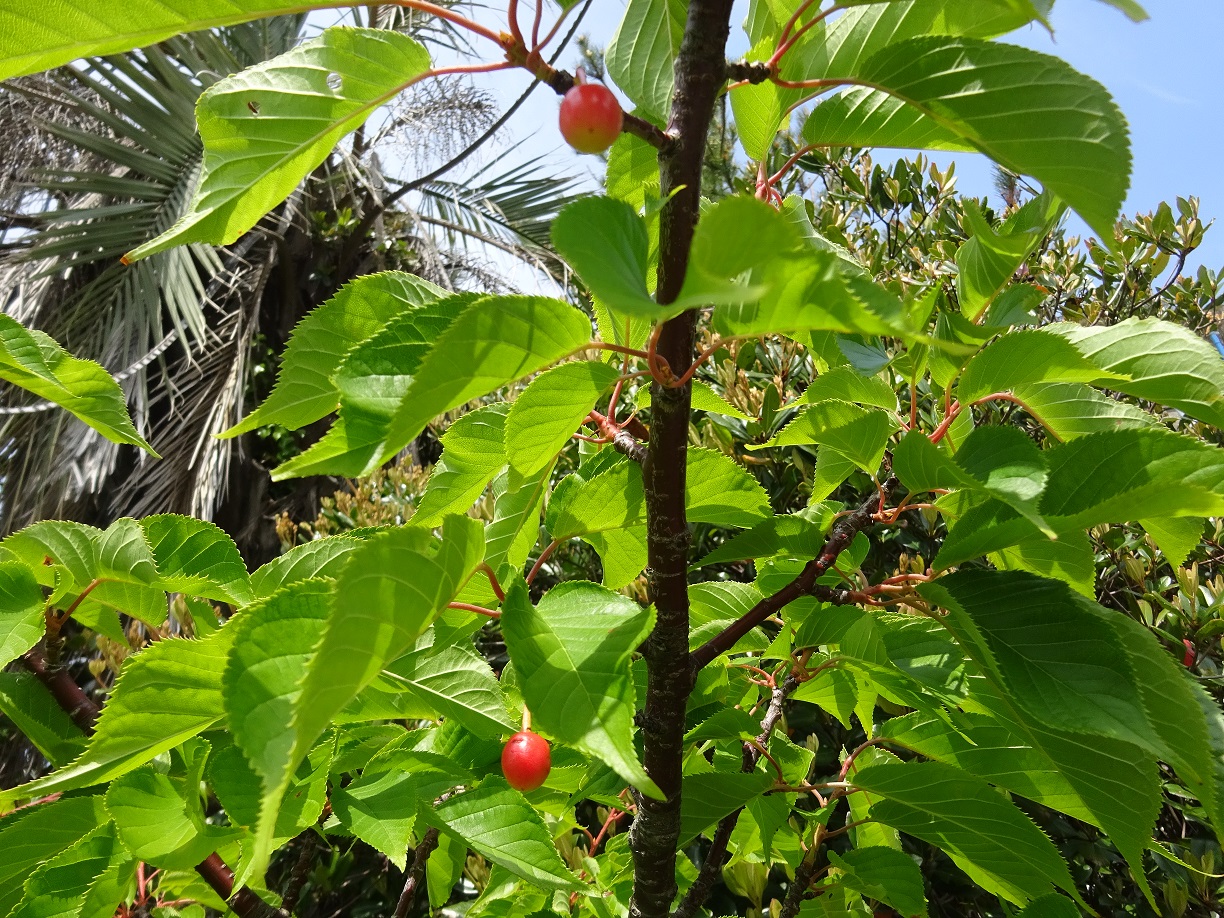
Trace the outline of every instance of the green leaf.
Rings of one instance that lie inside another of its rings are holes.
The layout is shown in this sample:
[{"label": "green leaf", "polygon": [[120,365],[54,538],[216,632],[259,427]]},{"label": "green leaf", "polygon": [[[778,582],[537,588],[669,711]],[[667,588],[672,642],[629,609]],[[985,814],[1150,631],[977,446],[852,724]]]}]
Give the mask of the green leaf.
[{"label": "green leaf", "polygon": [[1189,517],[1167,517],[1141,520],[1140,523],[1165,556],[1166,560],[1174,569],[1183,565],[1191,552],[1199,543],[1203,535],[1204,519]]},{"label": "green leaf", "polygon": [[736,535],[716,548],[694,566],[699,567],[739,560],[765,558],[783,554],[791,558],[809,559],[819,555],[824,545],[827,526],[824,520],[813,520],[801,515],[787,515],[769,518]]},{"label": "green leaf", "polygon": [[445,292],[420,278],[399,272],[386,272],[362,276],[345,285],[331,298],[310,312],[295,326],[282,356],[276,383],[271,393],[257,409],[220,436],[229,438],[273,423],[297,430],[324,417],[339,406],[339,392],[332,378],[349,351],[381,330],[395,317],[443,297]]},{"label": "green leaf", "polygon": [[[589,318],[569,304],[543,297],[511,296],[478,299],[451,324],[427,353],[405,391],[382,421],[350,444],[344,434],[327,438],[274,471],[274,479],[317,473],[367,474],[388,460],[419,435],[434,417],[537,371],[583,346],[592,338]],[[343,408],[339,420],[346,420]]]},{"label": "green leaf", "polygon": [[42,865],[50,863],[60,854],[109,821],[100,796],[84,796],[55,800],[5,817],[0,823],[0,850],[4,850],[4,858],[0,860],[0,915],[8,915],[21,899],[25,880]]},{"label": "green leaf", "polygon": [[[115,779],[106,792],[106,806],[125,847],[139,859],[160,868],[187,869],[203,861],[219,847],[219,843],[235,833],[204,824],[198,801],[194,808],[185,801],[169,777],[150,766],[143,766]],[[197,787],[187,787],[188,793],[198,793]]]},{"label": "green leaf", "polygon": [[369,768],[345,787],[333,789],[330,799],[333,810],[341,823],[355,835],[388,857],[402,872],[405,868],[407,852],[416,818],[419,802],[411,774],[394,771],[373,771]]},{"label": "green leaf", "polygon": [[282,588],[300,582],[316,578],[335,577],[350,553],[362,545],[362,540],[348,533],[314,540],[295,547],[279,557],[257,569],[251,576],[251,586],[254,597],[261,599],[266,598]]},{"label": "green leaf", "polygon": [[294,0],[246,0],[240,5],[220,5],[213,0],[164,0],[133,10],[97,6],[89,0],[57,0],[51,4],[28,0],[11,0],[0,11],[0,79],[7,79],[57,67],[80,58],[109,55],[154,44],[185,32],[215,28],[283,14],[294,14],[310,9],[328,8],[331,4],[325,0],[298,2]]},{"label": "green leaf", "polygon": [[55,766],[61,766],[80,755],[86,745],[86,737],[46,688],[31,672],[0,672],[0,710],[38,749]]},{"label": "green leaf", "polygon": [[875,473],[878,469],[888,442],[898,425],[894,416],[886,411],[864,407],[835,399],[828,399],[806,407],[777,435],[762,447],[816,444],[830,449],[869,473]]},{"label": "green leaf", "polygon": [[645,794],[662,799],[660,791],[640,765],[633,743],[633,718],[636,710],[634,685],[628,666],[632,655],[654,626],[654,614],[630,599],[588,582],[572,581],[558,585],[546,594],[538,607],[532,607],[525,584],[517,577],[509,586],[500,621],[521,692],[537,727],[543,732],[600,760]]},{"label": "green leaf", "polygon": [[[390,530],[364,543],[350,555],[334,586],[332,608],[303,678],[295,682],[286,707],[292,714],[275,718],[280,739],[274,747],[265,739],[274,729],[251,722],[252,738],[264,731],[264,747],[252,762],[265,778],[264,801],[250,857],[243,865],[241,882],[263,875],[271,854],[277,814],[291,775],[335,716],[394,659],[410,648],[465,584],[483,558],[484,526],[468,517],[450,516],[444,521],[442,539],[435,539],[427,529],[411,526]],[[286,698],[282,691],[272,690],[277,706],[285,707]],[[258,716],[273,720],[273,715],[261,709]],[[249,703],[253,695],[241,696]]]},{"label": "green leaf", "polygon": [[618,368],[596,361],[579,361],[560,365],[537,376],[514,401],[505,425],[505,453],[511,465],[522,475],[529,476],[545,468],[576,432],[602,395],[620,376]]},{"label": "green leaf", "polygon": [[682,0],[629,0],[619,27],[607,47],[605,61],[608,73],[631,100],[642,109],[645,116],[659,123],[664,123],[669,115],[672,91],[674,62],[683,33],[687,6]]},{"label": "green leaf", "polygon": [[1039,505],[1040,513],[1058,529],[1087,529],[1100,523],[1174,516],[1214,516],[1224,512],[1224,459],[1218,449],[1203,442],[1161,429],[1130,429],[1081,437],[1046,451],[1049,463],[1049,477]]},{"label": "green leaf", "polygon": [[1051,884],[1076,896],[1075,886],[1056,848],[1025,814],[984,782],[956,768],[934,762],[913,762],[902,764],[880,764],[857,771],[851,779],[855,786],[880,799],[871,804],[871,818],[941,848],[981,886],[1019,904],[1049,892]]},{"label": "green leaf", "polygon": [[22,901],[10,914],[11,918],[76,918],[83,902],[94,882],[116,863],[126,859],[126,854],[116,839],[114,826],[104,825],[95,829],[72,846],[39,866],[25,882]]},{"label": "green leaf", "polygon": [[495,739],[505,733],[513,733],[518,728],[509,716],[500,684],[484,658],[468,647],[451,645],[416,650],[388,664],[384,674],[386,682],[411,695],[424,704],[427,712],[434,712],[458,723],[480,738]]},{"label": "green leaf", "polygon": [[346,135],[361,126],[371,114],[417,80],[430,65],[428,52],[417,41],[397,31],[334,26],[285,54],[212,84],[197,101],[197,119],[204,148],[204,161],[199,183],[188,213],[162,235],[127,254],[130,262],[187,242],[229,245],[254,226],[266,213],[286,199]]},{"label": "green leaf", "polygon": [[921,870],[911,857],[890,847],[872,846],[852,849],[840,856],[831,850],[828,856],[831,863],[842,870],[839,881],[869,898],[887,905],[906,916],[927,916],[927,907]]},{"label": "green leaf", "polygon": [[814,108],[805,121],[802,131],[805,142],[820,147],[835,147],[840,146],[975,152],[975,148],[957,133],[903,101],[878,90],[862,87],[855,87],[831,97]]},{"label": "green leaf", "polygon": [[[137,446],[154,456],[158,455],[136,430],[127,411],[126,398],[118,383],[97,363],[72,357],[45,333],[26,329],[8,315],[0,314],[0,378],[23,388],[40,398],[59,405],[112,442]],[[7,14],[0,11],[0,20]]]},{"label": "green leaf", "polygon": [[415,525],[437,526],[445,515],[469,510],[492,480],[506,464],[506,451],[503,445],[507,415],[512,408],[504,403],[480,408],[457,419],[442,437],[443,454],[433,470],[412,519]]},{"label": "green leaf", "polygon": [[40,640],[45,629],[44,613],[45,601],[41,587],[28,567],[17,561],[0,561],[0,668],[21,656]]},{"label": "green leaf", "polygon": [[263,780],[265,792],[275,787],[288,767],[287,756],[294,739],[292,717],[304,674],[323,633],[330,610],[333,583],[327,581],[303,581],[244,611],[230,627],[234,630],[234,644],[223,675],[224,708],[234,743],[245,755],[252,768]]},{"label": "green leaf", "polygon": [[918,37],[890,44],[866,61],[855,80],[903,99],[1013,172],[1032,176],[1067,203],[1107,242],[1113,238],[1113,225],[1125,197],[1129,179],[1131,159],[1126,122],[1106,90],[1059,59],[1019,47],[961,37]]},{"label": "green leaf", "polygon": [[640,466],[626,458],[586,480],[577,475],[566,477],[555,488],[546,513],[546,526],[555,540],[562,541],[591,533],[620,529],[645,523],[645,500]]},{"label": "green leaf", "polygon": [[1218,427],[1224,427],[1224,363],[1211,345],[1185,328],[1157,319],[1130,318],[1112,326],[1082,326],[1061,322],[1044,330],[1071,343],[1104,377],[1102,384],[1134,396],[1178,409],[1195,418]]},{"label": "green leaf", "polygon": [[949,610],[945,620],[963,648],[985,669],[996,674],[1008,697],[1033,720],[1059,730],[1111,737],[1151,748],[1157,743],[1144,709],[1133,668],[1117,636],[1097,621],[1088,602],[1061,583],[1018,572],[961,571],[920,587],[920,593]]},{"label": "green leaf", "polygon": [[1105,395],[1081,383],[1067,382],[1017,384],[1011,391],[1029,413],[1059,440],[1067,440],[1093,433],[1131,428],[1153,427],[1157,425],[1155,418],[1138,408]]},{"label": "green leaf", "polygon": [[[598,300],[627,316],[651,319],[665,316],[669,311],[655,302],[647,288],[649,240],[645,222],[631,205],[613,198],[593,196],[578,199],[562,209],[553,222],[552,239],[557,251],[576,272]],[[653,4],[660,0],[645,0]]]},{"label": "green leaf", "polygon": [[488,777],[477,787],[448,799],[426,814],[430,821],[489,860],[536,886],[567,891],[581,891],[585,888],[568,870],[562,862],[543,820],[520,793],[510,788],[501,777]]},{"label": "green leaf", "polygon": [[15,801],[107,782],[151,760],[210,727],[222,717],[221,674],[233,639],[234,629],[222,628],[202,640],[163,639],[127,659],[84,753],[70,765],[40,779],[0,793],[0,810]]},{"label": "green leaf", "polygon": [[996,231],[986,220],[975,202],[965,201],[964,220],[971,237],[957,251],[957,292],[962,313],[975,323],[1012,279],[1016,272],[1042,241],[1061,215],[1062,204],[1047,192],[1028,202],[1009,217]]},{"label": "green leaf", "polygon": [[157,571],[157,587],[167,592],[177,592],[243,606],[252,599],[249,574],[237,548],[230,536],[214,524],[184,516],[165,514],[145,518],[139,523],[152,552]]},{"label": "green leaf", "polygon": [[1034,900],[1020,912],[1017,918],[1077,918],[1081,913],[1072,901],[1057,894],[1052,893]]},{"label": "green leaf", "polygon": [[551,479],[552,465],[525,479],[511,468],[495,481],[493,490],[495,497],[493,521],[486,526],[486,562],[497,572],[507,563],[515,570],[521,571],[532,548],[538,539],[540,510]]},{"label": "green leaf", "polygon": [[773,782],[773,777],[767,773],[759,771],[748,773],[733,773],[713,772],[684,775],[682,787],[680,845],[685,848],[702,833],[718,823],[722,818],[739,809],[764,792]]},{"label": "green leaf", "polygon": [[834,400],[872,406],[895,412],[897,408],[897,396],[891,386],[878,376],[863,376],[850,367],[835,367],[817,376],[808,387],[804,394],[804,401],[811,403]]},{"label": "green leaf", "polygon": [[723,453],[690,446],[687,453],[686,494],[686,514],[689,522],[704,522],[717,525],[747,528],[773,515],[766,492],[754,476]]}]

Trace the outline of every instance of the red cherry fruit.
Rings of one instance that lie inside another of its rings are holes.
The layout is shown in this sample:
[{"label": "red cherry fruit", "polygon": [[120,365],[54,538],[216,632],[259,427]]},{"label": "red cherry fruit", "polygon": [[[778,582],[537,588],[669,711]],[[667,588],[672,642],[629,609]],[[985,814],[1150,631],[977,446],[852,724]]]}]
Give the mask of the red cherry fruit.
[{"label": "red cherry fruit", "polygon": [[523,730],[513,735],[506,744],[503,750],[501,759],[503,772],[509,784],[515,789],[526,792],[534,790],[542,785],[549,774],[551,765],[549,744],[545,739],[529,730]]},{"label": "red cherry fruit", "polygon": [[1196,660],[1196,651],[1192,642],[1188,639],[1183,639],[1183,643],[1186,649],[1183,658],[1183,663],[1185,667],[1189,668],[1193,666]]},{"label": "red cherry fruit", "polygon": [[568,143],[578,152],[590,154],[601,153],[610,147],[620,134],[623,124],[623,112],[614,94],[606,87],[598,83],[582,83],[574,86],[565,94],[560,107],[559,123],[561,132]]}]

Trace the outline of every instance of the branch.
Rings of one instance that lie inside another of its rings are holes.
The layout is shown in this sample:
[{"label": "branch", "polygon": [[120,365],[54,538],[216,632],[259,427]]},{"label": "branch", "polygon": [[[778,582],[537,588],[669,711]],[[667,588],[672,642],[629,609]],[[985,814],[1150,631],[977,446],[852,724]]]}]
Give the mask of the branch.
[{"label": "branch", "polygon": [[772,71],[766,62],[741,60],[733,62],[728,62],[726,66],[727,77],[732,81],[756,85],[765,82],[770,78]]},{"label": "branch", "polygon": [[[59,705],[87,735],[93,735],[100,713],[100,707],[91,700],[64,669],[48,667],[45,657],[36,647],[23,657],[24,663],[44,685]],[[240,888],[235,895],[233,891],[234,874],[215,852],[194,868],[197,872],[220,897],[228,902],[233,911],[243,918],[281,918],[285,913],[267,904],[248,888]]]},{"label": "branch", "polygon": [[886,501],[898,484],[895,478],[889,477],[881,487],[882,494],[873,494],[852,513],[835,523],[819,556],[808,563],[797,577],[776,593],[760,601],[746,614],[691,654],[690,661],[694,674],[721,654],[727,652],[745,635],[793,601],[816,590],[816,581],[829,570],[858,533],[865,530],[871,525],[882,500]]},{"label": "branch", "polygon": [[614,448],[639,464],[645,463],[647,456],[647,449],[629,431],[614,423],[607,417],[596,411],[592,410],[590,416],[599,428],[602,434],[610,440]]},{"label": "branch", "polygon": [[[672,918],[692,918],[704,903],[717,879],[726,856],[730,839],[743,807],[722,818],[712,838],[712,842],[698,875],[673,914]],[[762,731],[758,736],[755,744],[745,743],[743,753],[743,771],[747,773],[754,770],[761,756],[761,750],[767,747],[769,738],[781,717],[786,700],[799,684],[796,675],[790,674],[773,690],[770,703],[761,724]]]},{"label": "branch", "polygon": [[[676,893],[675,867],[679,841],[686,704],[693,688],[691,670],[686,666],[689,638],[688,557],[691,541],[685,506],[686,468],[691,406],[691,383],[673,389],[655,382],[652,389],[652,419],[647,459],[643,465],[650,593],[657,612],[656,626],[643,647],[648,677],[641,723],[645,770],[666,797],[660,801],[637,794],[637,812],[629,833],[634,866],[634,886],[629,918],[668,918]],[[705,150],[715,106],[726,82],[725,59],[733,0],[690,0],[682,39],[677,53],[671,119],[666,135],[674,140],[660,151],[660,193],[666,204],[661,210],[657,300],[663,306],[675,302],[683,284],[699,214]],[[663,323],[651,351],[680,375],[691,366],[696,352],[696,314],[692,309]]]},{"label": "branch", "polygon": [[44,685],[58,704],[81,730],[88,735],[93,733],[100,713],[100,708],[75,682],[65,668],[49,666],[42,651],[37,647],[28,652],[23,659],[24,664]]},{"label": "branch", "polygon": [[409,869],[408,876],[393,914],[393,918],[406,918],[415,899],[416,891],[424,877],[428,859],[430,855],[437,847],[439,838],[439,831],[432,827],[425,834],[415,850],[413,862]]}]

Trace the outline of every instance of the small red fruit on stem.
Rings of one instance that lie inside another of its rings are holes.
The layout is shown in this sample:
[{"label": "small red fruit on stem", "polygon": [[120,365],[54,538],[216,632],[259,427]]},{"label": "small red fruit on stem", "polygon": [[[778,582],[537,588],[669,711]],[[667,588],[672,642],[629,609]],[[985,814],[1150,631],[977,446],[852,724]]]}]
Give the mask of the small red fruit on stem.
[{"label": "small red fruit on stem", "polygon": [[567,142],[578,152],[591,154],[600,153],[608,149],[621,133],[624,117],[623,112],[614,94],[604,85],[597,83],[584,83],[580,71],[578,82],[565,94],[560,107],[559,123],[561,132]]},{"label": "small red fruit on stem", "polygon": [[524,792],[534,790],[542,785],[549,774],[551,765],[549,743],[537,734],[528,730],[522,730],[511,737],[503,749],[501,760],[503,772],[509,784],[514,788]]},{"label": "small red fruit on stem", "polygon": [[1183,663],[1185,667],[1189,668],[1193,666],[1196,660],[1196,651],[1192,642],[1188,639],[1183,639],[1183,643],[1186,649],[1183,658]]}]

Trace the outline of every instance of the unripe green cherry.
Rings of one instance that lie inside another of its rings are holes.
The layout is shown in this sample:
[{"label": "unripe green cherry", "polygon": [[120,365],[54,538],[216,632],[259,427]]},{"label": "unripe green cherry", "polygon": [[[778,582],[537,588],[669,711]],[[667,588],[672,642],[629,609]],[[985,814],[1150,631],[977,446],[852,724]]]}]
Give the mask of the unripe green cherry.
[{"label": "unripe green cherry", "polygon": [[550,750],[548,742],[537,734],[528,730],[523,730],[510,737],[503,750],[501,759],[502,769],[508,783],[514,788],[524,792],[534,790],[542,785],[548,776],[551,767]]},{"label": "unripe green cherry", "polygon": [[565,94],[560,108],[559,123],[562,134],[571,147],[582,153],[595,154],[607,150],[620,134],[623,124],[623,112],[614,94],[606,87],[598,83],[580,83],[575,85]]}]

